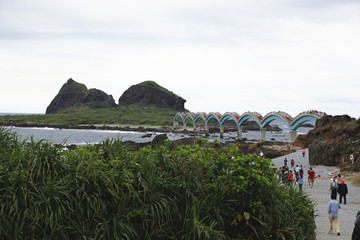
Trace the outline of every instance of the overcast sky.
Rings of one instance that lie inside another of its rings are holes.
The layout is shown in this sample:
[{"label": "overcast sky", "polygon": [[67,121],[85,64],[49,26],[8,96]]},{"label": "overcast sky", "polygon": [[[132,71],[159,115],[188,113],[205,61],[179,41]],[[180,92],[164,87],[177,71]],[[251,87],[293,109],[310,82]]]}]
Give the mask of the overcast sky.
[{"label": "overcast sky", "polygon": [[84,0],[0,0],[0,112],[45,113],[46,108],[69,77],[91,88],[96,88],[112,95],[117,103],[122,93],[132,85],[148,80],[153,80],[187,100],[185,107],[192,112],[236,112],[255,111],[264,115],[271,111],[284,111],[294,116],[305,110],[315,109],[333,115],[347,114],[356,118],[360,117],[360,1],[356,0],[185,0],[178,1],[164,0],[104,0],[100,1]]}]

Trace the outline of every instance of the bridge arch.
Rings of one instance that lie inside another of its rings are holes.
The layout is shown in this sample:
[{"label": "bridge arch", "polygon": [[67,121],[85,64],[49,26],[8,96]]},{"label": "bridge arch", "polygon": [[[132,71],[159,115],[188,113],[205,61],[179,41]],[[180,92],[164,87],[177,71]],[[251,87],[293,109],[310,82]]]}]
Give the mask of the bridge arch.
[{"label": "bridge arch", "polygon": [[183,120],[185,123],[187,119],[189,118],[193,121],[191,122],[194,122],[195,114],[196,113],[191,112],[187,112],[189,113],[186,113],[183,119]]},{"label": "bridge arch", "polygon": [[205,122],[206,122],[207,125],[209,123],[211,119],[216,119],[219,124],[220,124],[221,118],[222,118],[222,114],[221,114],[218,112],[210,112],[207,117]]},{"label": "bridge arch", "polygon": [[306,122],[311,121],[315,121],[318,119],[314,116],[308,115],[307,116],[303,116],[299,118],[295,121],[293,122],[291,126],[288,127],[292,130],[296,130],[300,127]]},{"label": "bridge arch", "polygon": [[174,117],[174,121],[179,121],[180,118],[182,121],[183,121],[185,114],[186,113],[176,113]]},{"label": "bridge arch", "polygon": [[324,113],[316,111],[312,110],[314,111],[308,111],[302,112],[296,116],[293,120],[291,125],[289,126],[291,130],[296,130],[300,127],[306,122],[311,121],[315,121],[325,115]]},{"label": "bridge arch", "polygon": [[206,129],[208,135],[208,124],[212,119],[216,119],[219,124],[220,128],[220,137],[222,137],[224,133],[224,126],[226,121],[230,119],[235,121],[238,127],[238,135],[241,140],[242,136],[242,127],[245,122],[250,119],[254,120],[258,124],[260,128],[261,134],[261,139],[265,141],[265,134],[266,128],[272,121],[276,120],[280,120],[286,124],[290,128],[291,141],[294,141],[296,137],[296,130],[306,122],[312,120],[316,120],[326,115],[325,113],[314,110],[310,110],[299,113],[294,119],[288,113],[280,111],[274,111],[267,114],[263,117],[260,113],[247,111],[241,115],[235,112],[227,112],[222,115],[218,112],[212,112],[208,114],[201,112],[195,113],[191,112],[185,113],[176,113],[174,117],[174,127],[176,121],[177,123],[180,119],[183,121],[184,129],[186,126],[186,120],[190,118],[193,122],[195,127],[198,120],[204,120]]},{"label": "bridge arch", "polygon": [[201,119],[205,122],[208,115],[204,112],[199,112],[195,114],[194,121],[195,123],[199,121]]},{"label": "bridge arch", "polygon": [[250,119],[253,119],[259,126],[260,128],[262,117],[262,115],[256,112],[252,112],[248,111],[248,112],[243,113],[240,117],[239,121],[236,123],[240,126],[243,126],[244,122],[245,122]]},{"label": "bridge arch", "polygon": [[263,119],[261,123],[261,127],[264,128],[266,128],[272,121],[276,120],[280,120],[286,124],[288,126],[289,126],[292,120],[292,117],[286,113],[282,112],[271,112],[267,114],[266,114]]},{"label": "bridge arch", "polygon": [[230,119],[234,121],[236,124],[240,118],[240,115],[235,112],[227,112],[223,114],[221,119],[220,122],[221,125],[224,125],[226,121]]}]

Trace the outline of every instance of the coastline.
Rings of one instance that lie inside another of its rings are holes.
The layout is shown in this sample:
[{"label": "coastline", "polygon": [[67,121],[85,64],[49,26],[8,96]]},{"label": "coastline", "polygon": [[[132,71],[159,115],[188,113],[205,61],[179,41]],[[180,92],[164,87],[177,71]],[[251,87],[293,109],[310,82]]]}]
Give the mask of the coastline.
[{"label": "coastline", "polygon": [[[136,148],[143,147],[158,141],[157,137],[169,139],[174,145],[193,144],[199,136],[204,137],[205,129],[204,127],[198,127],[195,129],[189,126],[184,129],[182,127],[162,126],[138,125],[106,124],[80,125],[52,124],[46,123],[34,123],[22,121],[12,121],[14,120],[5,122],[0,121],[0,126],[27,128],[29,129],[34,128],[48,128],[58,130],[107,130],[130,132],[136,132],[138,137],[128,137],[125,132],[124,138],[125,137],[124,141]],[[240,140],[236,136],[237,129],[228,126],[227,131],[234,131],[231,134],[224,137],[224,141],[220,141],[220,145],[235,144],[245,152],[255,154],[262,150],[267,157],[275,157],[290,153],[294,150],[289,142],[281,141],[267,141],[249,140],[245,138]],[[68,148],[74,148],[78,145],[82,145],[82,142],[99,142],[103,138],[107,138],[108,134],[98,133],[92,133],[79,136],[73,133],[65,131],[44,131],[41,136],[37,135],[38,139],[50,139],[57,144],[61,144],[62,139],[66,139]],[[209,139],[218,137],[219,129],[214,128],[210,128],[210,134]],[[34,133],[26,129],[24,136],[31,135]],[[212,144],[212,140],[208,143],[213,147],[218,147]],[[215,137],[211,134],[215,131]],[[144,136],[138,136],[140,132]],[[149,134],[149,132],[156,133],[158,134]],[[173,138],[177,133],[178,137]],[[246,132],[251,132],[250,130],[246,130]],[[170,136],[164,134],[168,134],[169,132]]]},{"label": "coastline", "polygon": [[[137,132],[152,132],[167,133],[171,132],[176,133],[195,133],[197,134],[202,133],[206,133],[205,127],[201,126],[196,128],[188,126],[184,129],[183,127],[163,126],[149,125],[142,125],[120,124],[66,124],[44,123],[38,123],[25,121],[11,120],[0,120],[0,126],[26,127],[41,128],[47,128],[70,129],[80,129],[103,130],[130,131]],[[209,126],[209,133],[220,132],[219,127],[213,125]],[[225,132],[237,132],[237,128],[233,126],[226,126]],[[276,126],[274,127],[269,126],[267,130],[268,131],[282,132],[282,129]],[[256,127],[252,126],[245,126],[243,131],[259,131]]]},{"label": "coastline", "polygon": [[0,122],[0,126],[26,127],[41,128],[47,128],[70,129],[82,129],[111,130],[126,131],[145,132],[149,131],[164,132],[174,131],[173,127],[158,126],[144,125],[136,125],[114,124],[66,124],[44,123],[39,123],[9,120],[8,121],[2,120]]}]

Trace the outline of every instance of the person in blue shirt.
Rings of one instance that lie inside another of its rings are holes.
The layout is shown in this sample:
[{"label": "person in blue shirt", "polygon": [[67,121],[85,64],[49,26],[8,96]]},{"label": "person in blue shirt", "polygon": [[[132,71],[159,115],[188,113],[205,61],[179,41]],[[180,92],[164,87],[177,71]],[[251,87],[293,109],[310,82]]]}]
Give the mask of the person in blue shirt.
[{"label": "person in blue shirt", "polygon": [[336,231],[337,231],[337,235],[340,235],[340,230],[338,222],[338,211],[341,207],[339,202],[336,200],[336,196],[332,195],[331,194],[331,199],[328,204],[328,216],[330,224],[329,234],[332,234],[333,228],[333,222],[335,223]]},{"label": "person in blue shirt", "polygon": [[299,190],[302,191],[302,187],[304,182],[303,179],[303,171],[302,168],[299,172],[298,180],[297,183],[298,181]]}]

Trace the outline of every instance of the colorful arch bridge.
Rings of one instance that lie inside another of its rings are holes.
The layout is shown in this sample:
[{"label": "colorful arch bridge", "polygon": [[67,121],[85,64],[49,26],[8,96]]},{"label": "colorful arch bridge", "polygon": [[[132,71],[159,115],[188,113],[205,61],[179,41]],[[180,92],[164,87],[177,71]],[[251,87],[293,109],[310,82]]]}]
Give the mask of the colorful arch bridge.
[{"label": "colorful arch bridge", "polygon": [[226,120],[232,120],[236,123],[238,130],[238,138],[242,140],[242,134],[244,122],[248,120],[253,120],[259,125],[261,134],[261,140],[265,141],[266,128],[272,121],[276,120],[280,120],[288,126],[290,130],[290,138],[292,142],[295,141],[297,134],[296,130],[300,127],[306,122],[319,119],[326,115],[326,113],[315,110],[303,111],[294,118],[287,113],[280,111],[276,111],[270,112],[263,117],[260,113],[248,111],[240,115],[235,112],[228,112],[221,114],[218,112],[212,112],[208,114],[203,112],[197,113],[190,112],[186,113],[180,112],[175,114],[173,122],[175,128],[178,124],[180,120],[182,120],[184,129],[186,128],[186,122],[189,118],[192,120],[195,128],[198,121],[203,120],[205,124],[206,133],[209,134],[209,128],[208,123],[213,119],[217,120],[220,126],[220,137],[223,138],[224,136],[224,128]]}]

